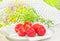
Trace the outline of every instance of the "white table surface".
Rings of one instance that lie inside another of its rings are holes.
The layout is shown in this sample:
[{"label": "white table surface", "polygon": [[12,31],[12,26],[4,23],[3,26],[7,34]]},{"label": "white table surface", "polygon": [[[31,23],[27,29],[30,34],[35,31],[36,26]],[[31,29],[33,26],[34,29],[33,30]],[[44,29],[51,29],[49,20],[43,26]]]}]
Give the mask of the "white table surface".
[{"label": "white table surface", "polygon": [[[55,28],[51,28],[55,30],[55,31],[54,35],[50,38],[45,40],[40,40],[43,41],[60,41],[60,24],[58,24],[53,27]],[[3,36],[5,35],[0,34],[0,41],[9,41]]]}]

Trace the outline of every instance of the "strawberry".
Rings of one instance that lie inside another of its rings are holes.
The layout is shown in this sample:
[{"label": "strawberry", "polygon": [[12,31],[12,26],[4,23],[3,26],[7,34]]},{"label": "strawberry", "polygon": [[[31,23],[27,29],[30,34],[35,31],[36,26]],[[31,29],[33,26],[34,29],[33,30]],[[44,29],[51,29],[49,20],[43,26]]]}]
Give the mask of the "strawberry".
[{"label": "strawberry", "polygon": [[37,32],[39,36],[44,36],[46,32],[45,28],[39,28],[38,27]]},{"label": "strawberry", "polygon": [[25,21],[24,26],[28,25],[32,26],[32,23],[30,22],[26,22]]},{"label": "strawberry", "polygon": [[35,29],[36,32],[38,27],[39,28],[40,28],[40,24],[35,24],[31,27]]},{"label": "strawberry", "polygon": [[46,31],[46,30],[43,25],[39,24],[34,24],[33,27],[39,36],[41,36],[45,35]]},{"label": "strawberry", "polygon": [[32,23],[30,22],[25,22],[24,25],[25,30],[26,30],[32,26]]},{"label": "strawberry", "polygon": [[18,29],[23,27],[23,24],[17,24],[15,27],[15,31],[18,32]]},{"label": "strawberry", "polygon": [[19,28],[18,31],[18,35],[21,36],[25,36],[26,34],[25,29],[23,28]]},{"label": "strawberry", "polygon": [[37,28],[37,32],[39,36],[44,36],[46,32],[46,30],[43,25],[41,25],[39,26],[41,27]]},{"label": "strawberry", "polygon": [[31,27],[32,28],[28,28],[26,32],[26,33],[29,37],[33,37],[37,35],[36,34],[35,30]]}]

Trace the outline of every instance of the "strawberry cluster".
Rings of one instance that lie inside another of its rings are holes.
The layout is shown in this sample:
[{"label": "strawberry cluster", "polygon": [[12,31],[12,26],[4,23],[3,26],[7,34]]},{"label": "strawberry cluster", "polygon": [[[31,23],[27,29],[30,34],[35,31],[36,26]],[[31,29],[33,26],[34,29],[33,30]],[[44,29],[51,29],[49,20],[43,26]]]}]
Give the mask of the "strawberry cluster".
[{"label": "strawberry cluster", "polygon": [[15,30],[18,34],[19,36],[23,36],[28,35],[26,36],[32,37],[36,36],[37,33],[39,36],[44,36],[46,32],[46,30],[44,26],[40,24],[36,23],[37,24],[33,24],[30,22],[26,22],[23,24],[18,24],[15,26]]}]

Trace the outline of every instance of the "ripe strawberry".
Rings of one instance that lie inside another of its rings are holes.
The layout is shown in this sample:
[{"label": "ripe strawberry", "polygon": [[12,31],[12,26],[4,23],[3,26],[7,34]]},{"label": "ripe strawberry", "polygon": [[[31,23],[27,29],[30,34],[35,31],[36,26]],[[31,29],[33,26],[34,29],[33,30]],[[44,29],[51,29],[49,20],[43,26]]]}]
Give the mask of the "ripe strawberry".
[{"label": "ripe strawberry", "polygon": [[35,30],[36,32],[39,27],[40,29],[40,24],[35,24],[32,26]]},{"label": "ripe strawberry", "polygon": [[38,27],[37,32],[39,36],[44,36],[46,32],[45,28],[41,27],[43,28],[39,28]]},{"label": "ripe strawberry", "polygon": [[26,33],[24,28],[20,28],[19,30],[18,28],[18,35],[21,36],[25,36],[26,34]]},{"label": "ripe strawberry", "polygon": [[46,31],[46,30],[43,25],[38,24],[34,24],[33,27],[39,36],[41,36],[45,35]]},{"label": "ripe strawberry", "polygon": [[15,31],[18,32],[18,29],[23,27],[23,24],[17,24],[15,27]]},{"label": "ripe strawberry", "polygon": [[33,37],[36,36],[36,33],[34,29],[32,28],[28,28],[26,32],[26,33],[29,37]]},{"label": "ripe strawberry", "polygon": [[30,22],[26,22],[25,21],[24,26],[28,25],[32,26],[32,23]]},{"label": "ripe strawberry", "polygon": [[25,22],[24,25],[25,30],[26,30],[32,26],[32,23],[30,22]]}]

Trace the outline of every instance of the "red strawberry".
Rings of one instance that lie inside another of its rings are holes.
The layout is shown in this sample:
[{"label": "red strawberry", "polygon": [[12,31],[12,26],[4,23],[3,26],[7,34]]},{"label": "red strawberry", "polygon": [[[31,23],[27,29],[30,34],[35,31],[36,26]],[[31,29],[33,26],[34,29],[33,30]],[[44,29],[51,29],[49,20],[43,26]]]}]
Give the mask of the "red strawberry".
[{"label": "red strawberry", "polygon": [[15,27],[15,31],[18,32],[18,29],[23,27],[23,24],[17,24]]},{"label": "red strawberry", "polygon": [[39,36],[41,36],[45,35],[46,31],[46,30],[43,25],[38,24],[34,24],[33,27]]},{"label": "red strawberry", "polygon": [[26,34],[26,33],[24,28],[20,28],[19,30],[18,28],[18,35],[21,36],[25,36]]},{"label": "red strawberry", "polygon": [[25,22],[24,25],[25,30],[26,30],[32,26],[32,23],[30,22]]},{"label": "red strawberry", "polygon": [[45,28],[39,28],[38,27],[37,32],[39,36],[44,36],[46,32]]},{"label": "red strawberry", "polygon": [[35,30],[36,32],[38,27],[39,28],[40,28],[40,24],[35,24],[32,26]]},{"label": "red strawberry", "polygon": [[32,23],[30,22],[26,22],[25,21],[24,26],[28,25],[32,26]]},{"label": "red strawberry", "polygon": [[33,37],[36,36],[36,33],[34,29],[32,28],[28,28],[26,32],[26,33],[29,37]]}]

